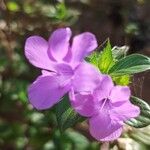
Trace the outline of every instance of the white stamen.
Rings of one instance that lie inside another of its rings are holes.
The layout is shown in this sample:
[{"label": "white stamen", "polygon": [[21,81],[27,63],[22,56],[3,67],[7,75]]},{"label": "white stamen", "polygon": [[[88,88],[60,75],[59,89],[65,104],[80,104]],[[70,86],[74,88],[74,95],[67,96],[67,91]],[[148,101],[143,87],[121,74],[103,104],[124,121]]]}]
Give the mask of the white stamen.
[{"label": "white stamen", "polygon": [[103,109],[104,105],[105,105],[107,100],[109,99],[105,98],[103,103],[100,109],[101,111]]}]

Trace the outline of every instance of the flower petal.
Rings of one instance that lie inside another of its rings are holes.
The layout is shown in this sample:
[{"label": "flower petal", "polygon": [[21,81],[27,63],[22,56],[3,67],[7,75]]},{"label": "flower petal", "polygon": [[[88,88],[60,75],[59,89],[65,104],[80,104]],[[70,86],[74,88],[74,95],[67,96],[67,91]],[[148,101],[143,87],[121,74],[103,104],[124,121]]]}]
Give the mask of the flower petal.
[{"label": "flower petal", "polygon": [[100,141],[111,141],[117,139],[121,134],[122,130],[122,126],[119,122],[115,122],[111,121],[110,117],[109,117],[108,113],[104,112],[106,111],[101,111],[98,115],[94,116],[93,117],[89,119],[89,123],[90,131],[91,135],[96,139]]},{"label": "flower petal", "polygon": [[72,33],[71,32],[70,28],[60,28],[62,29],[58,29],[52,33],[51,37],[49,39],[49,51],[48,49],[49,57],[51,57],[51,55],[54,59],[59,61],[63,60],[63,59],[66,55],[68,53],[69,47],[69,41]]},{"label": "flower petal", "polygon": [[129,100],[130,96],[131,96],[131,92],[129,87],[125,86],[117,86],[113,87],[110,94],[110,98],[112,103],[116,102]]},{"label": "flower petal", "polygon": [[48,76],[46,75],[51,76],[57,75],[57,73],[48,71],[46,70],[41,70],[41,72],[43,76]]},{"label": "flower petal", "polygon": [[[70,86],[69,83],[64,85],[64,77],[62,76],[54,76],[50,75],[50,77],[46,72],[46,74],[39,77],[37,79],[28,89],[28,95],[30,103],[37,109],[41,110],[50,108],[51,107],[62,99],[60,98],[65,95],[68,91]],[[63,81],[62,79],[63,77]]]},{"label": "flower petal", "polygon": [[55,69],[58,74],[62,74],[66,76],[69,75],[67,76],[72,76],[74,73],[73,69],[71,68],[72,67],[67,64],[63,63],[58,63],[55,65]]},{"label": "flower petal", "polygon": [[48,47],[48,42],[46,40],[39,36],[32,36],[28,38],[25,43],[25,55],[26,57],[32,65],[33,65],[40,68],[49,70],[54,71],[53,65],[54,65],[50,59],[49,58],[47,53]]},{"label": "flower petal", "polygon": [[98,106],[95,100],[94,101],[94,97],[90,94],[76,94],[73,92],[71,93],[70,91],[69,95],[69,99],[70,97],[72,107],[81,115],[86,117],[90,117],[97,113],[98,111]]},{"label": "flower petal", "polygon": [[97,89],[96,89],[94,93],[95,97],[96,97],[100,100],[103,100],[105,98],[109,98],[109,95],[111,90],[114,86],[113,82],[110,76],[106,75],[102,75],[101,83],[100,84]]},{"label": "flower petal", "polygon": [[84,33],[83,33],[74,37],[72,46],[71,50],[72,52],[72,61],[75,62],[79,62],[81,61],[94,50],[97,46],[98,45],[97,42],[95,35],[91,34],[93,33],[86,32]]},{"label": "flower petal", "polygon": [[101,79],[101,75],[98,69],[92,65],[88,63],[84,62],[80,64],[75,71],[75,73],[73,83],[73,87],[75,92],[87,92],[91,91],[92,92],[100,83]]},{"label": "flower petal", "polygon": [[111,118],[114,120],[119,121],[125,121],[131,118],[137,117],[140,113],[140,111],[139,107],[136,106],[132,104],[128,101],[126,102],[125,102],[120,105],[120,103],[118,106],[118,103],[114,103],[113,106],[113,108],[110,113],[111,114]]}]

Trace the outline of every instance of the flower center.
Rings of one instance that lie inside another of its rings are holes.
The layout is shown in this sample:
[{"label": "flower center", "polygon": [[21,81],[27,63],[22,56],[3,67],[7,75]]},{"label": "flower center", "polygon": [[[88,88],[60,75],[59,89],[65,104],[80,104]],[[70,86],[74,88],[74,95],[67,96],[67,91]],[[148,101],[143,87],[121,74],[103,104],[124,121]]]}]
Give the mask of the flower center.
[{"label": "flower center", "polygon": [[100,110],[102,110],[105,106],[106,110],[109,106],[109,99],[108,98],[104,98],[101,102],[101,106]]}]

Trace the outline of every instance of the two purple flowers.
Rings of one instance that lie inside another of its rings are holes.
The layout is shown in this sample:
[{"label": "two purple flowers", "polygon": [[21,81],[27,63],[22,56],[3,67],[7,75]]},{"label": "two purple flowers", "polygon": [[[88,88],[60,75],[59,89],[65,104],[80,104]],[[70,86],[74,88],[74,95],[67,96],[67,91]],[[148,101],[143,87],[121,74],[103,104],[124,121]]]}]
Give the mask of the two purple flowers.
[{"label": "two purple flowers", "polygon": [[74,37],[70,45],[71,32],[70,28],[61,28],[53,32],[48,41],[39,36],[32,36],[27,39],[25,45],[25,55],[31,64],[41,69],[41,75],[29,86],[28,91],[28,95],[30,103],[38,110],[42,110],[47,109],[58,103],[65,94],[69,93],[70,102],[73,108],[81,115],[89,118],[89,127],[91,135],[98,140],[103,141],[109,141],[113,140],[117,138],[121,135],[123,124],[123,122],[131,118],[138,116],[140,112],[139,108],[131,103],[129,99],[131,94],[129,87],[125,86],[115,86],[110,76],[101,74],[97,68],[91,64],[87,63],[84,59],[86,56],[90,55],[97,46],[97,41],[95,37],[92,33],[86,32],[78,35]]}]

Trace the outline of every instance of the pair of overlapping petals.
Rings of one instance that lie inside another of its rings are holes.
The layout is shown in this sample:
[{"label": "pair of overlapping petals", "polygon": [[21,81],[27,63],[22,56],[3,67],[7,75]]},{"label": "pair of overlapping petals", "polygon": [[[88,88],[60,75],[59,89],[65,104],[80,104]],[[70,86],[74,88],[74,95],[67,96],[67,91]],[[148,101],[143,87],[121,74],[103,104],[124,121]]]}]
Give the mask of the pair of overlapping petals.
[{"label": "pair of overlapping petals", "polygon": [[81,115],[89,118],[90,134],[98,140],[104,141],[108,141],[113,140],[120,136],[122,130],[123,122],[131,118],[135,117],[139,115],[139,108],[131,104],[129,100],[130,96],[130,90],[128,87],[118,86],[114,86],[112,79],[107,75],[102,75],[99,70],[92,65],[84,61],[84,58],[90,54],[97,46],[97,42],[95,36],[88,32],[75,36],[72,41],[70,45],[71,31],[69,28],[63,28],[55,31],[51,36],[48,41],[39,36],[32,36],[28,38],[25,44],[25,54],[30,63],[37,67],[42,69],[42,74],[29,86],[28,91],[28,95],[30,102],[35,108],[40,110],[50,108],[55,104],[59,102],[64,95],[69,92],[71,104],[76,111]]},{"label": "pair of overlapping petals", "polygon": [[84,58],[88,55],[97,47],[97,43],[96,39],[94,35],[88,32],[75,36],[72,41],[72,45],[70,44],[71,32],[72,31],[68,28],[57,29],[57,30],[53,32],[48,41],[39,36],[32,36],[27,39],[25,45],[25,55],[29,62],[35,66],[42,69],[42,75],[40,75],[28,89],[28,95],[30,103],[37,109],[41,110],[49,108],[61,100],[62,97],[72,89],[77,92],[86,92],[90,91],[95,88],[97,84],[100,80],[99,71],[92,65],[85,62]]},{"label": "pair of overlapping petals", "polygon": [[136,106],[132,104],[131,105],[130,99],[129,101],[131,95],[129,87],[125,86],[115,86],[110,76],[106,75],[101,75],[102,79],[101,78],[101,82],[93,92],[94,93],[74,93],[73,89],[70,95],[71,103],[74,109],[81,115],[89,118],[89,129],[92,136],[98,140],[103,141],[110,141],[116,139],[121,135],[124,122],[130,119],[138,116],[140,112],[140,109]]}]

